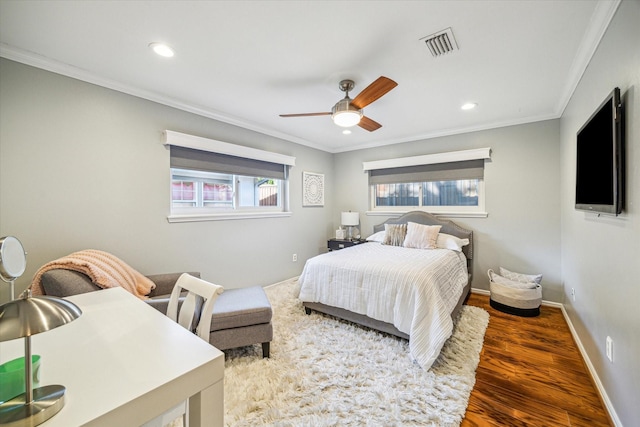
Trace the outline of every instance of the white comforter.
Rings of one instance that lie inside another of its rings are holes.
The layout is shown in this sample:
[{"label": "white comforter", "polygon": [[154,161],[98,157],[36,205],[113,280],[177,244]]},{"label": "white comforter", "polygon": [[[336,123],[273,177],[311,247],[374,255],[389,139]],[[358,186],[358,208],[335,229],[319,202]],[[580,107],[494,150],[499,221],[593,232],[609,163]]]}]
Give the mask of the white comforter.
[{"label": "white comforter", "polygon": [[341,250],[319,255],[308,260],[299,279],[300,288],[299,297],[304,302],[317,302],[345,309],[392,324],[399,330],[409,335],[411,356],[425,369],[429,369],[452,332],[453,324],[450,314],[454,308],[468,280],[465,256],[459,252],[443,249],[424,250],[385,245],[370,242]]}]

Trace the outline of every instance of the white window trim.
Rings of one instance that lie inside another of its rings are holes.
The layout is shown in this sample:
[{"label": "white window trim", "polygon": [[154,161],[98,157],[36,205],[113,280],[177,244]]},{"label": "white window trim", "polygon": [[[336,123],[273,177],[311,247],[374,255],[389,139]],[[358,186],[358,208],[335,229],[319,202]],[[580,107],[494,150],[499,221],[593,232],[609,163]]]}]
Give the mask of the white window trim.
[{"label": "white window trim", "polygon": [[383,169],[430,164],[446,163],[470,160],[486,159],[490,159],[491,148],[484,148],[467,150],[424,155],[374,161],[363,162],[363,171]]},{"label": "white window trim", "polygon": [[[238,145],[168,130],[164,130],[163,135],[163,143],[167,148],[171,145],[245,158],[280,164],[291,167],[295,166],[295,157]],[[247,219],[288,217],[293,215],[290,209],[289,179],[282,180],[283,202],[282,209],[277,211],[264,210],[259,212],[254,212],[247,210],[237,209],[232,212],[228,211],[218,213],[202,212],[190,214],[170,214],[166,217],[169,223],[177,223],[207,221]]]},{"label": "white window trim", "polygon": [[295,157],[238,145],[201,137],[190,135],[168,130],[163,131],[164,139],[163,144],[166,146],[170,145],[210,152],[258,160],[290,166],[295,166]]},{"label": "white window trim", "polygon": [[[446,206],[439,207],[431,206],[432,207],[423,206],[409,207],[405,206],[391,207],[387,206],[379,208],[375,208],[375,196],[373,186],[370,186],[370,210],[364,213],[368,216],[399,216],[411,211],[422,211],[430,213],[438,217],[449,218],[484,218],[488,217],[485,207],[485,184],[484,179],[479,181],[479,190],[482,197],[479,198],[479,205],[471,210],[467,207],[462,206],[458,207]],[[363,170],[365,171],[412,166],[474,160],[491,158],[491,147],[482,148],[416,156],[365,162],[363,162]]]},{"label": "white window trim", "polygon": [[271,218],[288,217],[292,216],[292,212],[288,211],[284,212],[281,211],[277,212],[252,212],[254,213],[246,212],[225,213],[215,214],[191,214],[169,215],[167,218],[169,223],[201,222],[202,221],[233,220],[248,219]]}]

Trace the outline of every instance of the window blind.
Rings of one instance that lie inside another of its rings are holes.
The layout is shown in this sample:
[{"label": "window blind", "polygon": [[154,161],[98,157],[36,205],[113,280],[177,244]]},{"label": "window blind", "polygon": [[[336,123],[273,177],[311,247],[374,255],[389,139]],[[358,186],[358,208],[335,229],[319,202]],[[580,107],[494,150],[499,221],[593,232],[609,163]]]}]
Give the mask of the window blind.
[{"label": "window blind", "polygon": [[278,179],[286,179],[286,166],[282,164],[235,156],[170,145],[170,167],[174,168],[232,174],[246,176],[251,176]]},{"label": "window blind", "polygon": [[475,160],[421,165],[369,170],[369,185],[415,182],[442,181],[474,179],[483,179],[484,175],[484,159],[479,159]]},{"label": "window blind", "polygon": [[287,179],[288,167],[295,166],[295,157],[238,145],[196,136],[165,130],[164,135],[164,144],[170,148],[170,164],[171,168],[223,173],[277,179]]}]

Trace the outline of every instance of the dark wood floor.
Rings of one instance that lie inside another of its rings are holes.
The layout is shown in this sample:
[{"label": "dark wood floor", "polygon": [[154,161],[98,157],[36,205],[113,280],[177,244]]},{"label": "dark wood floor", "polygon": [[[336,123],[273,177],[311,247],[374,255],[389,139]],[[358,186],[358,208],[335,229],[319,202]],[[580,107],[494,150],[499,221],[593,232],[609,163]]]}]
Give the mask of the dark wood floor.
[{"label": "dark wood floor", "polygon": [[543,306],[539,317],[525,318],[506,314],[489,307],[489,296],[472,294],[467,304],[483,308],[489,312],[490,319],[477,372],[476,381],[462,426],[587,426],[591,427],[612,425],[560,309]]}]

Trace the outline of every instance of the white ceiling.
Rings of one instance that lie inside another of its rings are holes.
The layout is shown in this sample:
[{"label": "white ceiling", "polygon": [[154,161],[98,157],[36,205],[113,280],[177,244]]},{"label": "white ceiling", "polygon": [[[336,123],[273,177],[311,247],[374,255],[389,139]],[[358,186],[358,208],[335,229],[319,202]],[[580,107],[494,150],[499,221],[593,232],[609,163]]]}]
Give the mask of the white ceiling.
[{"label": "white ceiling", "polygon": [[[491,1],[32,1],[0,0],[0,56],[64,74],[332,153],[559,117],[619,3],[615,0]],[[382,74],[394,80],[399,86],[365,109],[365,114],[384,126],[372,133],[355,126],[351,135],[345,135],[328,117],[282,118],[278,114],[328,111],[344,95],[337,86],[340,79],[349,78],[357,82],[351,98]],[[459,50],[434,59],[421,38],[451,26]],[[156,56],[147,46],[161,40],[174,48],[177,54],[171,59]],[[459,107],[466,102],[478,103],[476,110],[462,111]]]}]

